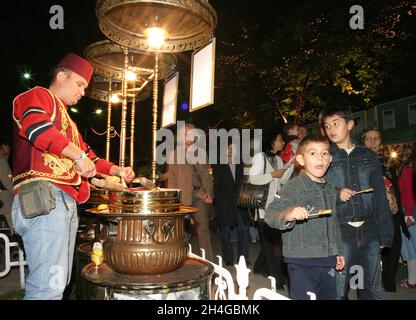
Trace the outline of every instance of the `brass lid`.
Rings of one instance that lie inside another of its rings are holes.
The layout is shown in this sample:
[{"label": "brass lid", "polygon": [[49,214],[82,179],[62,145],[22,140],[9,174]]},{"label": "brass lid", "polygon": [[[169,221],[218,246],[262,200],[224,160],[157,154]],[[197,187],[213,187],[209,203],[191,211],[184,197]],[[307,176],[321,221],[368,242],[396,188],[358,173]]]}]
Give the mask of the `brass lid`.
[{"label": "brass lid", "polygon": [[[124,59],[125,55],[123,49],[118,45],[108,40],[104,40],[90,44],[84,51],[84,56],[90,61],[94,68],[95,73],[104,78],[110,78],[114,80],[122,81],[123,75]],[[140,82],[143,83],[153,72],[155,61],[154,55],[150,52],[146,52],[130,49],[128,51],[129,63],[129,67],[133,67],[135,72],[139,75],[138,79],[139,85],[136,84],[136,88],[140,86]],[[176,66],[177,60],[175,55],[167,53],[159,55],[159,79],[164,79],[171,75]]]},{"label": "brass lid", "polygon": [[183,206],[181,204],[181,189],[175,189],[161,188],[155,189],[137,188],[130,191],[108,191],[108,210],[97,212],[95,212],[103,216],[122,217],[133,217],[135,218],[157,216],[169,216],[188,215],[198,211],[196,208]]},{"label": "brass lid", "polygon": [[143,0],[98,0],[96,4],[96,14],[98,18],[101,31],[111,40],[123,46],[145,51],[153,51],[149,47],[145,35],[145,30],[156,25],[164,29],[168,34],[164,44],[159,51],[162,52],[179,52],[197,49],[207,43],[213,36],[214,29],[217,23],[217,15],[214,9],[207,0],[159,0],[155,1]]},{"label": "brass lid", "polygon": [[[90,83],[86,91],[86,96],[92,99],[104,102],[108,102],[109,79],[103,77],[96,74],[94,74]],[[142,101],[146,99],[150,96],[151,89],[151,85],[145,85],[142,90],[129,93],[127,98],[130,102],[135,94],[136,101]],[[121,82],[112,80],[112,90],[111,94],[117,93],[121,93],[122,87]]]}]

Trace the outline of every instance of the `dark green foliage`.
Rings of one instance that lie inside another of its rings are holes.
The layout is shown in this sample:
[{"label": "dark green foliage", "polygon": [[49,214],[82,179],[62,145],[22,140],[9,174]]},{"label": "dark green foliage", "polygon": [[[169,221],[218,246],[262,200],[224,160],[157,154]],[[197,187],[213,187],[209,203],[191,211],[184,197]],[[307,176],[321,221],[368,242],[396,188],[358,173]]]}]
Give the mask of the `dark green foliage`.
[{"label": "dark green foliage", "polygon": [[366,0],[361,3],[364,9],[365,30],[352,30],[348,24],[352,15],[348,11],[355,2],[326,0],[280,1],[275,0],[237,1],[211,1],[220,17],[217,29],[216,110],[216,120],[229,126],[244,127],[274,128],[284,117],[302,123],[315,120],[319,111],[328,103],[350,106],[355,110],[368,108],[378,103],[414,94],[413,81],[409,75],[416,73],[415,51],[416,7],[411,1]]}]

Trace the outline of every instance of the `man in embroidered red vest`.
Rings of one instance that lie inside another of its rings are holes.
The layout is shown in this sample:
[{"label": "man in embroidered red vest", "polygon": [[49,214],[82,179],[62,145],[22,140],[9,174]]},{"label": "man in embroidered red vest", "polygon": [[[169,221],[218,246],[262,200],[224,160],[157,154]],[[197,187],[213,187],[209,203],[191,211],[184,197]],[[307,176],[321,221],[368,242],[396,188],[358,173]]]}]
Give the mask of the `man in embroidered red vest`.
[{"label": "man in embroidered red vest", "polygon": [[[51,84],[48,89],[41,87],[36,87],[17,96],[13,103],[14,130],[13,135],[13,167],[14,199],[12,213],[15,230],[22,237],[29,267],[29,274],[26,280],[25,299],[62,299],[63,291],[70,280],[76,233],[78,225],[77,204],[85,202],[89,199],[89,187],[87,179],[94,176],[97,172],[105,174],[123,176],[128,181],[132,181],[135,175],[132,168],[117,166],[96,156],[83,140],[67,111],[68,106],[75,105],[84,95],[94,69],[89,62],[77,55],[68,53],[58,64],[54,71]],[[31,181],[46,180],[55,194],[56,207],[47,214],[29,218],[23,218],[18,189]]]}]

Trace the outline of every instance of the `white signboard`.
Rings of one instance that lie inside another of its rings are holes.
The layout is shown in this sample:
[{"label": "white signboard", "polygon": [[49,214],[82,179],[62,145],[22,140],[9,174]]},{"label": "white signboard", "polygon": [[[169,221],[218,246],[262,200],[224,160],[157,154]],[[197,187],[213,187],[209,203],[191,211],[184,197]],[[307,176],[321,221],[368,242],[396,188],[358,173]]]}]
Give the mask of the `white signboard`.
[{"label": "white signboard", "polygon": [[214,100],[214,84],[215,62],[215,37],[205,46],[192,53],[191,74],[190,111],[191,112],[209,105],[213,104]]},{"label": "white signboard", "polygon": [[164,88],[163,104],[162,117],[162,122],[161,127],[165,128],[175,123],[176,123],[177,101],[178,88],[179,74],[177,71],[170,79],[166,80]]}]

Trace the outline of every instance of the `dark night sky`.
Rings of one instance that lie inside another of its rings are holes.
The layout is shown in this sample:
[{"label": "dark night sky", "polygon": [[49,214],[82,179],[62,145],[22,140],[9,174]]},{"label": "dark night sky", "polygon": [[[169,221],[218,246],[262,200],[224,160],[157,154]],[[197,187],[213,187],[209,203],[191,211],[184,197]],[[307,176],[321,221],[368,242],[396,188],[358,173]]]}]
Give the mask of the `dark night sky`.
[{"label": "dark night sky", "polygon": [[[5,2],[5,7],[0,14],[0,27],[4,36],[2,39],[1,62],[0,118],[1,117],[0,135],[10,138],[12,126],[12,102],[14,97],[20,93],[36,85],[48,86],[49,80],[49,70],[68,52],[72,52],[82,55],[85,48],[91,43],[106,39],[99,29],[98,20],[95,14],[95,6],[96,0],[47,0],[37,1],[17,0],[12,2]],[[105,104],[84,97],[80,103],[82,115],[72,115],[83,133],[87,133],[87,140],[99,154],[104,155],[105,143],[105,138],[96,136],[90,129],[85,130],[86,119],[96,131],[103,132],[106,124],[105,115],[99,118],[91,113],[97,107],[107,108]],[[136,127],[137,139],[151,136],[151,106],[152,102],[151,96],[138,106]],[[52,5],[61,5],[64,10],[64,18],[65,24],[63,30],[52,30],[49,25],[52,16],[49,12]],[[190,66],[190,57],[188,53],[177,55],[179,71],[186,69]],[[150,138],[138,144],[138,153],[150,155]],[[118,146],[117,138],[112,140],[112,157],[117,158]],[[187,101],[189,95],[180,93],[177,104]],[[29,81],[25,80],[20,76],[26,71],[31,73],[33,78]],[[113,114],[115,122],[119,116],[116,110]]]},{"label": "dark night sky", "polygon": [[[0,26],[2,47],[0,51],[1,58],[0,69],[1,73],[0,106],[0,135],[10,137],[12,126],[12,101],[16,95],[36,85],[48,86],[48,75],[51,68],[68,52],[74,52],[82,55],[85,48],[91,43],[106,39],[99,29],[98,22],[95,12],[96,0],[15,0],[2,2],[2,8],[0,12]],[[81,131],[87,131],[87,140],[99,154],[103,155],[105,147],[105,138],[96,136],[91,130],[85,128],[87,122],[98,131],[105,131],[105,121],[92,116],[91,112],[98,106],[106,108],[102,103],[85,98],[81,102],[83,116],[74,116],[74,120],[78,123]],[[151,98],[148,98],[137,110],[136,128],[138,140],[138,153],[145,155],[140,159],[146,162],[146,157],[150,155],[151,115]],[[220,49],[219,42],[222,38],[220,29],[224,29],[223,23],[231,18],[228,13],[243,9],[240,0],[209,0],[210,4],[214,7],[218,15],[218,25],[215,31],[217,39],[217,56]],[[190,52],[177,54],[178,62],[177,70],[181,73],[179,87],[178,110],[181,102],[188,102],[189,94]],[[48,24],[52,16],[49,12],[51,5],[61,5],[64,9],[64,17],[65,25],[63,30],[52,30]],[[178,120],[197,120],[205,124],[212,118],[212,109],[206,108],[192,114],[178,111]],[[263,12],[260,4],[255,6],[251,18],[260,20],[278,19],[283,25],[285,18],[284,12]],[[262,0],[257,3],[284,4],[281,8],[290,12],[298,13],[301,17],[307,12],[298,12],[297,8],[303,1]],[[338,2],[345,8],[345,24],[349,18],[348,9],[350,4],[356,4],[348,0]],[[26,70],[32,74],[31,81],[25,81],[21,76]],[[257,30],[263,38],[268,36],[274,30]],[[114,138],[113,157],[117,157],[118,145]],[[181,89],[181,81],[188,84]],[[320,5],[322,1],[316,1],[316,6]],[[321,4],[322,10],[326,8]]]},{"label": "dark night sky", "polygon": [[[91,0],[65,1],[29,1],[20,0],[11,2],[5,2],[5,7],[0,14],[0,27],[4,36],[2,40],[1,61],[1,82],[0,101],[1,115],[6,123],[0,127],[3,135],[9,132],[11,115],[12,101],[16,95],[36,85],[48,86],[49,70],[69,51],[82,54],[84,48],[89,44],[104,38],[101,34],[94,11],[95,1]],[[52,16],[49,12],[50,7],[55,4],[63,6],[65,26],[63,30],[52,30],[49,25],[49,21]],[[33,79],[29,81],[22,80],[21,76],[24,71],[31,72]]]},{"label": "dark night sky", "polygon": [[[45,71],[56,63],[66,53],[70,50],[81,55],[85,47],[90,43],[104,38],[99,29],[97,19],[94,13],[95,1],[91,0],[65,1],[51,1],[47,0],[37,1],[19,1],[8,2],[5,10],[2,10],[0,20],[2,32],[6,37],[2,40],[3,44],[2,57],[2,68],[6,69],[8,81],[3,78],[2,84],[6,84],[15,90],[24,89],[24,83],[16,83],[18,72],[26,68],[33,73],[35,82],[46,81]],[[65,23],[64,30],[52,30],[48,24],[52,16],[49,12],[50,7],[55,4],[61,5],[64,9],[64,19]],[[21,86],[16,89],[16,85]]]}]

